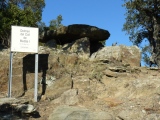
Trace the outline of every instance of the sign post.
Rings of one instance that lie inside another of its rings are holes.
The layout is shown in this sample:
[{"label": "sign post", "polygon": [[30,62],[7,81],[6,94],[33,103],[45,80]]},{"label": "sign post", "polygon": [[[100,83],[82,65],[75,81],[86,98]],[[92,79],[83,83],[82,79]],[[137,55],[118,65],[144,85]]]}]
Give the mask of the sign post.
[{"label": "sign post", "polygon": [[37,88],[38,84],[38,30],[39,32],[38,28],[30,27],[14,26],[12,26],[11,29],[11,43],[10,60],[10,64],[9,75],[8,92],[8,97],[11,97],[12,80],[12,66],[13,52],[28,52],[35,53],[35,84],[34,97],[34,101],[37,102],[38,86]]},{"label": "sign post", "polygon": [[34,96],[34,101],[37,102],[37,98],[38,94],[37,96],[38,92],[38,53],[36,53],[35,56],[35,83]]},{"label": "sign post", "polygon": [[11,87],[12,83],[12,64],[13,52],[10,52],[10,59],[9,72],[9,76],[8,89],[8,97],[11,97],[11,89],[12,85]]}]

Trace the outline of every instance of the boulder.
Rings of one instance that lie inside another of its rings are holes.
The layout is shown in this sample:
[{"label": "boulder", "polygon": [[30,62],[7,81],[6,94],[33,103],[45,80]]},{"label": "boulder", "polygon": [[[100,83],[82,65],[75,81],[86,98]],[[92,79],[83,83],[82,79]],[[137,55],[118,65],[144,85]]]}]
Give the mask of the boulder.
[{"label": "boulder", "polygon": [[74,105],[78,103],[79,102],[78,95],[78,89],[70,89],[66,91],[61,95],[61,96],[54,100],[53,101],[54,104],[57,104],[58,103],[62,105],[62,104],[69,105]]},{"label": "boulder", "polygon": [[83,107],[79,107],[69,106],[63,105],[65,106],[60,106],[55,109],[49,117],[49,120],[78,120],[76,119],[81,120],[105,120],[103,119],[108,120],[115,120],[115,118],[111,113],[102,111],[92,111]]},{"label": "boulder", "polygon": [[17,105],[15,109],[20,112],[23,113],[28,114],[33,112],[36,111],[35,107],[33,105],[29,104],[19,104],[21,105]]},{"label": "boulder", "polygon": [[74,24],[72,25],[66,26],[62,26],[56,30],[54,31],[46,30],[46,32],[45,32],[42,40],[43,42],[47,42],[50,39],[56,39],[58,44],[64,44],[69,43],[76,40],[82,38],[87,37],[91,40],[89,41],[101,41],[105,40],[109,38],[110,34],[107,30],[101,29],[97,27],[83,24]]},{"label": "boulder", "polygon": [[45,45],[51,48],[57,48],[56,40],[52,39],[53,40],[49,40]]},{"label": "boulder", "polygon": [[92,54],[90,60],[94,60],[92,61],[97,60],[95,61],[100,60],[107,60],[112,62],[115,61],[122,62],[122,64],[126,64],[124,65],[129,64],[131,66],[140,66],[141,57],[141,53],[140,49],[136,46],[127,46],[122,45],[118,46],[111,46],[105,47],[98,51]]},{"label": "boulder", "polygon": [[90,43],[89,38],[85,37],[83,38],[81,38],[71,43],[66,44],[63,46],[63,50],[66,50],[72,53],[76,53],[79,57],[88,58],[89,58],[90,54]]}]

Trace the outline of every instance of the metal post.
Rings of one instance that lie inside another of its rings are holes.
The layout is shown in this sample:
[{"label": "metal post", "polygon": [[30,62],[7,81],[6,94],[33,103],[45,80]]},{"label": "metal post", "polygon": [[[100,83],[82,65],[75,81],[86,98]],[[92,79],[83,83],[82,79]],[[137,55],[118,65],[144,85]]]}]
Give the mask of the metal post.
[{"label": "metal post", "polygon": [[35,81],[34,94],[34,101],[37,102],[38,100],[37,101],[38,95],[38,53],[36,53],[35,56]]},{"label": "metal post", "polygon": [[12,62],[13,58],[12,60],[13,56],[13,52],[10,52],[10,60],[9,71],[9,75],[8,88],[8,97],[11,97],[11,93],[12,83]]}]

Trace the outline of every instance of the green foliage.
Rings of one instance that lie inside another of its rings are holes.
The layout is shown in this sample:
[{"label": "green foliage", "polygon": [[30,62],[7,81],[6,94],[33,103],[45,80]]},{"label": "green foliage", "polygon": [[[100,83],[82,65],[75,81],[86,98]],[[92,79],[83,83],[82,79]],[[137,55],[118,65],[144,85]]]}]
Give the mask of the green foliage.
[{"label": "green foliage", "polygon": [[130,36],[130,41],[134,44],[138,46],[142,45],[140,46],[145,49],[147,49],[141,43],[145,40],[147,40],[149,44],[148,45],[152,48],[151,51],[147,51],[151,53],[153,53],[153,52],[157,54],[158,50],[160,46],[158,45],[156,45],[160,43],[159,35],[160,31],[160,0],[124,0],[123,8],[124,6],[126,9],[126,21],[123,26],[123,30],[127,32]]},{"label": "green foliage", "polygon": [[45,43],[39,42],[39,46],[45,46]]},{"label": "green foliage", "polygon": [[11,26],[13,25],[22,26],[26,26],[37,27],[37,21],[38,23],[41,19],[42,11],[45,5],[44,0],[11,0],[5,1],[7,0],[2,0],[0,3],[0,40],[2,43],[3,44],[8,47],[10,46],[10,36]]},{"label": "green foliage", "polygon": [[62,16],[63,15],[58,15],[57,18],[50,21],[49,29],[52,30],[54,30],[60,27],[61,26],[63,25],[61,23],[63,19]]},{"label": "green foliage", "polygon": [[41,22],[37,22],[37,23],[39,30],[39,31],[40,36],[45,30],[46,26],[44,22],[40,21]]},{"label": "green foliage", "polygon": [[[153,25],[154,25],[152,21],[153,21],[152,14],[149,14],[148,10],[149,11],[154,13],[152,6],[154,3],[147,0],[129,0],[124,0],[125,2],[126,3],[122,6],[126,7],[126,22],[123,27],[123,30],[127,32],[130,36],[130,40],[135,44],[137,45],[141,43],[145,37],[146,38],[149,39],[149,32],[153,32]],[[149,4],[152,4],[150,7]]]},{"label": "green foliage", "polygon": [[142,49],[142,60],[145,64],[145,66],[150,66],[150,58],[152,49],[151,48],[149,45],[145,45]]}]

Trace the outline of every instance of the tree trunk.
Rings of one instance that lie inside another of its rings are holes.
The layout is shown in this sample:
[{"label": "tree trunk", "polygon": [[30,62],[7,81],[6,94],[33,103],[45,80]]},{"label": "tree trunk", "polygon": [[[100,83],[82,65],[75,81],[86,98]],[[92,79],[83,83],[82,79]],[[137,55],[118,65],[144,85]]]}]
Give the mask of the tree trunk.
[{"label": "tree trunk", "polygon": [[158,23],[156,18],[155,17],[153,18],[154,22],[154,28],[153,37],[156,43],[156,45],[154,49],[155,49],[155,50],[153,54],[155,54],[154,59],[155,63],[159,66],[157,67],[160,67],[160,34],[159,36],[160,32],[160,24]]}]

